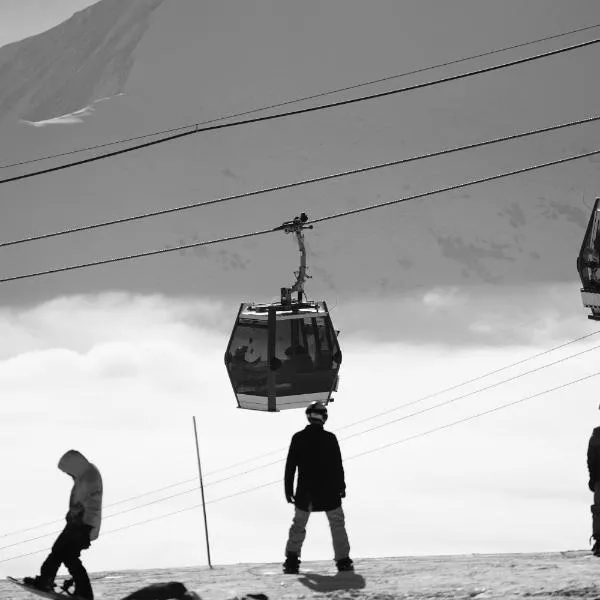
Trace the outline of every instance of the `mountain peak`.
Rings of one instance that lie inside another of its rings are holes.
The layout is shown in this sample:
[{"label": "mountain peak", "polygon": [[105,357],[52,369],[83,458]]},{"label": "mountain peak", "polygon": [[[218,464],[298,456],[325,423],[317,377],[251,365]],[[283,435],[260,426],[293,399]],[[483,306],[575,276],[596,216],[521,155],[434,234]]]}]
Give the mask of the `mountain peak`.
[{"label": "mountain peak", "polygon": [[112,96],[122,91],[133,64],[133,53],[146,30],[152,13],[164,0],[103,0],[74,14],[70,19],[43,33],[0,48],[0,76],[3,85],[0,89],[0,120],[11,114],[30,121],[41,121],[77,111],[99,98]]}]

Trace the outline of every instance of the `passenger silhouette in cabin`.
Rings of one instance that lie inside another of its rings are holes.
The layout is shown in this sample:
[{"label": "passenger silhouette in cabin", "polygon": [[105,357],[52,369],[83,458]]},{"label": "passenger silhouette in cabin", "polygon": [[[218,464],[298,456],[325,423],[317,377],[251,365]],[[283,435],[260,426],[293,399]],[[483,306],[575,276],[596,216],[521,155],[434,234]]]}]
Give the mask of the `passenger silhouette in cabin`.
[{"label": "passenger silhouette in cabin", "polygon": [[[300,562],[301,549],[306,535],[306,528],[311,512],[320,511],[326,512],[331,531],[334,550],[334,557],[338,571],[353,571],[353,562],[349,557],[350,547],[345,526],[345,518],[342,506],[342,500],[345,496],[346,485],[340,449],[336,436],[323,428],[328,416],[326,407],[320,402],[313,402],[306,408],[306,415],[309,423],[304,430],[298,432],[292,437],[285,468],[285,495],[288,502],[295,504],[295,512],[285,551],[286,559],[283,565],[284,573],[298,573]],[[298,479],[295,494],[293,494],[295,471],[298,470]]]},{"label": "passenger silhouette in cabin", "polygon": [[75,585],[74,595],[87,600],[93,600],[93,592],[87,572],[80,559],[81,551],[90,547],[92,541],[98,538],[101,522],[103,488],[101,475],[96,466],[91,463],[77,450],[69,450],[59,459],[58,468],[73,478],[74,484],[70,494],[69,509],[66,515],[66,525],[52,546],[51,552],[42,565],[38,577],[24,577],[23,584],[45,591],[54,591],[54,581],[60,565],[64,564],[69,572]]}]

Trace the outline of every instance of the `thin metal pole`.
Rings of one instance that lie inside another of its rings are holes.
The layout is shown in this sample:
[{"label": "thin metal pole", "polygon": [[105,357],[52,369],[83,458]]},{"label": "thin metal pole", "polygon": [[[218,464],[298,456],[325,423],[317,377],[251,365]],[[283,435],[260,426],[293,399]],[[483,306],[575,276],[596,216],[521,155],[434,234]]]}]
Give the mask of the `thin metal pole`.
[{"label": "thin metal pole", "polygon": [[210,549],[208,532],[207,523],[207,519],[202,474],[200,457],[197,431],[196,420],[195,416],[193,416],[193,421],[195,438],[197,458],[199,475],[199,479],[202,498],[202,504],[203,510],[205,531],[205,535],[207,551],[208,563],[210,568],[213,568],[211,561]]}]

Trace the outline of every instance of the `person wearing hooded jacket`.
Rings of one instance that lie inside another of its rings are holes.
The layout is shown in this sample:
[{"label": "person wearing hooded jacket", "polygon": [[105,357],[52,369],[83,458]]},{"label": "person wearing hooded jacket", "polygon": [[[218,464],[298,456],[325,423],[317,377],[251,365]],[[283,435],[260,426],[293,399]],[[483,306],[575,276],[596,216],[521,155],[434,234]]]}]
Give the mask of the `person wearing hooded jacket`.
[{"label": "person wearing hooded jacket", "polygon": [[73,478],[74,484],[70,494],[69,509],[66,515],[66,525],[56,540],[48,556],[40,568],[40,575],[33,578],[26,577],[23,581],[27,585],[46,591],[54,591],[54,581],[60,565],[64,564],[71,576],[75,585],[74,593],[77,597],[93,600],[93,592],[87,572],[80,559],[81,551],[90,547],[92,541],[98,538],[101,524],[103,487],[101,475],[96,466],[91,463],[77,450],[69,450],[59,459],[58,468]]},{"label": "person wearing hooded jacket", "polygon": [[[350,547],[346,530],[342,501],[346,494],[345,478],[340,448],[335,434],[324,429],[324,424],[327,419],[327,408],[320,402],[313,402],[306,408],[306,415],[309,422],[305,429],[294,434],[289,448],[285,469],[284,483],[286,500],[295,505],[295,513],[285,549],[286,559],[283,565],[284,573],[298,573],[300,562],[301,549],[306,535],[306,526],[311,512],[325,512],[329,522],[334,550],[334,557],[338,571],[353,571],[353,562],[349,557]],[[295,495],[293,489],[296,470],[299,471]]]},{"label": "person wearing hooded jacket", "polygon": [[589,479],[588,486],[590,490],[594,495],[594,502],[591,506],[592,520],[592,536],[595,540],[592,549],[593,554],[600,557],[600,427],[594,428],[588,444],[587,459],[587,463],[589,474]]}]

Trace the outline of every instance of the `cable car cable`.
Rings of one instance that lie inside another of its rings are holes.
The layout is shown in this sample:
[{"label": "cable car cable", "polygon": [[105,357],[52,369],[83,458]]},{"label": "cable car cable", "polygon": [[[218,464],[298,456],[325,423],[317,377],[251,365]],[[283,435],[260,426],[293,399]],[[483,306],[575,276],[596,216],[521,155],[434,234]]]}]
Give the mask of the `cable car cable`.
[{"label": "cable car cable", "polygon": [[[542,38],[542,40],[538,40],[524,44],[520,45],[525,45],[534,43],[537,41],[541,41],[544,39],[550,39],[553,37],[559,37],[562,35],[566,35],[569,33],[574,33],[572,32],[567,32],[567,33],[556,35],[558,36],[551,36],[548,38]],[[598,26],[599,25],[594,25],[578,30],[573,30],[576,31],[581,31],[585,29],[590,29]],[[363,209],[358,209],[361,210],[369,210],[369,209],[378,207],[383,205],[379,205],[375,206],[367,207]],[[351,214],[354,212],[358,212],[356,211],[349,211],[338,216],[344,216],[347,214]],[[38,160],[44,160],[47,158],[52,158],[50,157],[43,157],[45,158],[35,159],[32,161],[27,161],[30,162],[34,162]],[[16,164],[25,164],[23,163],[17,163],[14,165],[5,165],[1,167],[0,168],[4,168],[10,166],[16,166]],[[453,61],[449,63],[445,63],[447,64],[451,64],[454,62],[459,62],[463,60],[470,60],[468,59],[461,59],[458,61]],[[115,503],[113,504],[118,504],[129,500],[131,499],[126,499]],[[179,483],[166,486],[167,487],[173,487],[181,484]],[[333,218],[332,216],[324,218],[320,220],[327,220]],[[491,53],[503,51],[501,50],[496,50],[498,51],[493,51],[486,54],[493,54]],[[9,535],[13,535],[12,533],[10,534],[5,534],[1,536],[0,537],[5,537]],[[72,152],[80,152],[86,149],[80,149]],[[357,86],[352,86],[354,87],[358,87],[361,85],[368,85],[368,83],[364,83],[366,84],[360,84]],[[298,99],[300,100],[289,101],[289,103],[298,101],[302,100],[302,99]],[[343,89],[352,89],[350,88],[344,88],[340,90],[335,90],[338,91],[343,91]],[[335,93],[333,92],[327,92],[323,94],[320,95],[325,95],[329,93]],[[136,496],[137,498],[146,494],[142,494],[138,496]],[[508,49],[515,47],[519,47],[517,46],[512,46],[514,47],[505,48]],[[429,67],[428,69],[437,68],[435,67]],[[115,144],[120,142],[112,142],[112,144]],[[65,153],[61,155],[54,155],[57,156],[61,156],[65,154],[67,153]],[[399,75],[397,76],[393,76],[395,77],[399,77],[403,75]],[[228,118],[226,117],[221,117],[221,119]],[[478,56],[482,56],[486,55],[484,54],[482,55],[476,55]],[[335,175],[332,177],[338,176],[342,176],[340,175]],[[303,99],[307,99],[311,97],[306,97],[308,98],[303,98]],[[255,109],[258,110],[264,110],[264,108],[263,109]],[[55,523],[51,522],[47,525]],[[101,146],[96,146],[96,148],[101,147]],[[476,58],[476,56],[473,57],[469,57],[472,58]],[[242,114],[248,114],[246,113],[239,113]],[[106,144],[102,146],[110,145]],[[298,186],[298,183],[294,184]],[[387,203],[382,204],[385,205],[389,203]],[[349,425],[345,427],[349,427],[351,425]],[[162,489],[167,489],[165,488],[159,488]],[[129,512],[127,511],[121,511],[124,512]],[[116,516],[114,515],[108,515],[111,516]],[[424,70],[428,70],[426,69],[421,69]],[[405,75],[410,73],[408,73],[404,74]],[[265,108],[269,108],[270,107],[265,107]],[[250,112],[254,112],[252,111],[247,111]],[[146,136],[141,136],[144,137],[148,137]],[[462,385],[466,385],[464,384],[459,384]],[[443,65],[439,65],[437,66],[441,66]],[[377,81],[381,81],[383,80],[379,80]],[[376,82],[372,82],[370,83],[374,83]],[[589,120],[593,120],[595,119],[591,119]],[[152,135],[154,134],[150,134],[148,135]],[[139,139],[141,138],[137,138],[135,139]],[[119,514],[121,513],[117,513],[115,514]],[[39,527],[41,526],[37,526],[35,527]],[[21,531],[25,531],[27,530],[23,530]],[[418,72],[420,71],[415,71]],[[315,97],[317,96],[312,96]],[[282,105],[284,104],[279,104]],[[492,142],[487,142],[490,143]],[[56,235],[58,234],[53,234]],[[586,337],[588,336],[583,336]],[[519,361],[522,362],[524,361]],[[504,367],[507,368],[509,367]],[[395,410],[397,409],[392,409]],[[369,417],[372,418],[374,417]],[[232,467],[227,467],[230,468]],[[127,509],[130,510],[132,509]],[[14,532],[17,533],[19,532]]]},{"label": "cable car cable", "polygon": [[60,230],[13,240],[0,242],[0,248],[62,236],[66,235],[169,214],[225,202],[284,190],[343,177],[409,163],[420,160],[442,156],[448,154],[477,148],[558,130],[569,127],[592,123],[600,120],[600,115],[596,115],[577,120],[553,125],[538,129],[523,131],[518,133],[463,145],[401,159],[333,173],[325,175],[241,193],[150,212]]},{"label": "cable car cable", "polygon": [[[342,438],[344,440],[377,430],[387,426],[430,411],[474,395],[494,388],[516,380],[520,378],[540,371],[592,351],[600,349],[600,344],[568,356],[524,372],[514,376],[450,399],[431,406],[385,422],[365,430],[360,431]],[[400,407],[406,407],[422,401],[422,399],[419,399],[405,404]]]},{"label": "cable car cable", "polygon": [[459,74],[395,89],[331,103],[248,119],[202,127],[197,127],[190,131],[180,132],[155,140],[75,161],[61,165],[6,178],[0,180],[0,184],[18,181],[87,164],[178,139],[195,134],[290,117],[372,100],[454,81],[526,63],[579,49],[600,43],[600,38],[535,55]]},{"label": "cable car cable", "polygon": [[371,85],[452,65],[535,44],[598,28],[600,24],[595,24],[547,36],[530,41],[517,44],[450,61],[397,74],[348,86],[293,99],[219,117],[208,120],[133,137],[76,149],[69,151],[21,161],[8,164],[0,164],[0,169],[10,168],[58,158],[107,147],[180,131],[220,121],[243,116],[308,100],[326,96]]},{"label": "cable car cable", "polygon": [[[139,494],[122,499],[118,501],[103,505],[104,508],[115,506],[121,504],[140,498],[181,485],[192,482],[197,482],[197,477],[195,477],[165,486]],[[0,539],[16,535],[44,527],[64,523],[64,518],[62,519],[54,520],[23,529],[17,530],[11,532],[0,534]]]},{"label": "cable car cable", "polygon": [[[153,500],[143,504],[119,511],[115,513],[101,516],[103,520],[123,514],[152,505],[159,503],[184,495],[199,491],[198,487],[158,499]],[[0,551],[44,538],[57,535],[60,531],[55,531],[44,534],[2,546],[0,546]]]},{"label": "cable car cable", "polygon": [[600,375],[600,371],[591,374],[529,396],[524,398],[506,403],[476,414],[458,420],[415,435],[380,446],[348,457],[348,460],[354,459],[402,443],[442,430],[447,429],[456,425],[461,424],[515,405],[551,392],[556,391],[592,378]]},{"label": "cable car cable", "polygon": [[[487,390],[504,384],[594,350],[599,349],[600,345],[598,345],[517,375],[510,378],[470,392],[466,394],[427,408],[384,423],[369,429],[364,430],[339,439],[343,441],[381,428],[389,425],[421,414]],[[398,406],[389,411],[364,419],[363,422],[399,409],[410,406],[445,392],[465,385],[533,359],[587,338],[600,332],[594,332],[511,364],[452,387]],[[116,516],[184,495],[198,491],[197,486],[192,489],[183,491],[111,514],[103,518],[108,518]],[[205,484],[205,487],[218,484],[282,462],[283,458],[278,460]],[[58,532],[53,532],[13,543],[0,547],[0,551],[12,547],[54,535]],[[352,424],[341,427],[336,431],[340,431],[351,426]],[[107,506],[112,506],[127,501],[123,500]],[[162,490],[179,484],[159,488]],[[279,453],[286,448],[275,451]]]},{"label": "cable car cable", "polygon": [[352,215],[363,213],[375,209],[396,204],[407,201],[423,198],[432,195],[457,190],[472,185],[494,181],[502,178],[525,173],[547,167],[570,162],[595,155],[600,154],[600,150],[595,150],[587,153],[576,155],[507,172],[484,178],[468,181],[464,183],[440,188],[426,192],[399,199],[341,212],[311,220],[310,223],[314,224]]},{"label": "cable car cable", "polygon": [[[526,401],[573,385],[600,375],[600,371],[591,374],[542,391],[526,397],[497,406],[493,408],[426,431],[382,445],[348,457],[345,462],[400,444],[449,428],[504,409]],[[175,511],[126,525],[122,527],[104,532],[105,535],[169,517],[199,508],[203,504],[198,504]],[[215,503],[267,487],[272,485],[281,484],[281,479],[271,481],[208,501],[206,504]],[[4,559],[0,559],[0,564],[46,551],[50,548],[44,548],[32,552],[11,557]]]},{"label": "cable car cable", "polygon": [[[416,401],[410,402],[412,404],[429,399],[464,386],[545,355],[557,350],[599,334],[600,331],[595,331],[528,357],[480,375],[471,379],[425,396]],[[188,483],[195,482],[197,478],[191,478],[133,496],[105,505],[106,508],[121,504],[181,485]],[[284,452],[287,448],[282,448],[209,472],[207,476],[215,474],[276,454]],[[403,404],[393,408],[345,425],[336,429],[338,432],[353,426],[395,412],[407,405]],[[7,533],[0,534],[0,539],[23,533],[47,526],[63,523],[62,519],[40,524],[27,528]],[[220,483],[227,479],[222,479],[215,482],[207,482],[207,487],[212,484]],[[237,474],[241,476],[251,471],[247,471]],[[191,490],[180,493],[183,494],[189,493]]]},{"label": "cable car cable", "polygon": [[456,384],[420,398],[407,404],[403,404],[351,423],[342,427],[337,430],[338,431],[357,425],[394,412],[411,404],[431,399],[440,395],[483,379],[540,357],[567,346],[595,335],[600,334],[600,331],[595,331],[591,333],[559,345],[526,358],[475,377],[467,381]]},{"label": "cable car cable", "polygon": [[[441,407],[510,382],[545,369],[600,348],[600,344],[576,353],[516,375],[506,379],[439,403],[434,405],[385,422],[365,430],[362,430],[340,438],[341,442],[388,426],[398,422],[403,421]],[[214,484],[220,483],[284,462],[285,458],[276,460],[259,466],[254,467],[243,472],[226,477],[211,483]],[[441,393],[439,392],[432,395],[423,397],[400,405],[392,409],[395,411],[421,402]]]},{"label": "cable car cable", "polygon": [[[595,150],[531,166],[457,184],[428,191],[398,199],[341,212],[310,220],[309,225],[328,221],[343,217],[362,213],[372,210],[459,189],[478,184],[490,182],[503,178],[533,171],[539,169],[566,163],[600,154],[600,150]],[[139,253],[99,260],[24,274],[1,278],[0,283],[4,283],[39,277],[47,275],[125,261],[210,245],[239,240],[272,233],[279,228],[270,228],[262,230],[240,234],[227,236],[215,239],[178,245],[173,247],[144,251]]]},{"label": "cable car cable", "polygon": [[[571,340],[525,358],[493,370],[470,379],[435,392],[410,403],[415,404],[418,402],[424,401],[465,386],[540,357],[591,337],[600,334],[600,331],[595,331]],[[237,467],[276,454],[284,452],[287,448],[279,448],[279,449],[244,460],[208,473],[207,476]],[[406,403],[376,414],[362,418],[363,419],[335,428],[337,432],[391,413],[401,409],[406,406]],[[247,474],[249,471],[244,471],[240,475]],[[214,483],[219,483],[225,480],[219,480]]]}]

